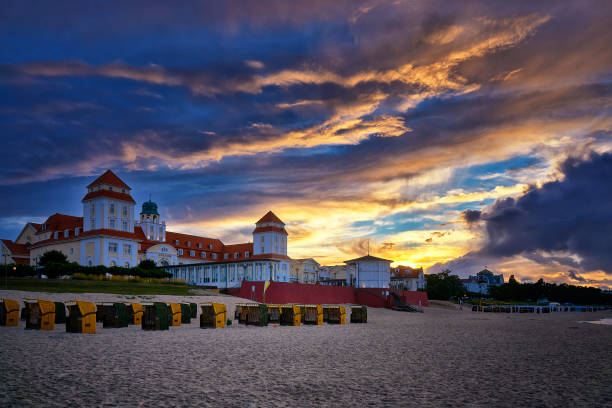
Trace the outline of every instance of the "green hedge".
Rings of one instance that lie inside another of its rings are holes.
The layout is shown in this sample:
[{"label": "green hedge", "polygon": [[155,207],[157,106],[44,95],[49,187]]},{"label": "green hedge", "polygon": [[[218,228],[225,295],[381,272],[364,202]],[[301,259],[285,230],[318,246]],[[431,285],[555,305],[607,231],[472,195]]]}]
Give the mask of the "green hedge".
[{"label": "green hedge", "polygon": [[[45,275],[50,278],[56,278],[62,276],[70,276],[76,273],[88,275],[104,275],[107,273],[117,276],[137,276],[143,278],[167,278],[172,277],[172,274],[161,269],[145,269],[138,267],[127,268],[115,266],[113,267],[107,267],[102,265],[94,266],[83,266],[76,263],[52,263],[50,263],[40,269],[40,273]],[[34,267],[27,265],[1,265],[0,273],[3,277],[8,271],[8,275],[14,277],[23,277],[34,276],[38,274]]]}]

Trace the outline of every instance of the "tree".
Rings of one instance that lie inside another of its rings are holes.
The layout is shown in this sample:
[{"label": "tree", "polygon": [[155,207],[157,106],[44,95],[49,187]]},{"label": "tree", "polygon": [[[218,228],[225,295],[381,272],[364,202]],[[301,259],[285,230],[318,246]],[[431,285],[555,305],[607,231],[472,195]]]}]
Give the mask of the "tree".
[{"label": "tree", "polygon": [[42,256],[39,263],[43,266],[47,266],[51,263],[67,264],[68,262],[66,255],[59,251],[55,250],[50,250],[52,251],[45,252]]},{"label": "tree", "polygon": [[432,299],[447,300],[453,297],[460,297],[466,292],[458,276],[455,275],[451,275],[451,271],[447,269],[437,274],[426,275],[427,283],[427,290],[428,298]]},{"label": "tree", "polygon": [[140,262],[138,266],[139,268],[147,270],[156,269],[156,265],[154,261],[149,259],[145,259]]}]

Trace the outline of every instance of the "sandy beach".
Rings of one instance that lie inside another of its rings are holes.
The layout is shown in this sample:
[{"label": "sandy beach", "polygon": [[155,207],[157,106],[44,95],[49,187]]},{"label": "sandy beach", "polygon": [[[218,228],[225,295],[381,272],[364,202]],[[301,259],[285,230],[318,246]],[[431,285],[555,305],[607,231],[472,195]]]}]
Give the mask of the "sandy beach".
[{"label": "sandy beach", "polygon": [[[460,311],[442,304],[434,304],[421,314],[369,308],[369,323],[342,326],[246,327],[235,323],[227,329],[202,330],[197,321],[162,332],[149,332],[133,326],[121,329],[103,329],[99,322],[96,335],[69,334],[61,324],[52,332],[25,330],[23,321],[18,328],[0,327],[0,406],[215,406],[260,407],[378,406],[595,407],[612,406],[612,326],[580,322],[612,317],[612,312],[535,314],[486,314]],[[30,292],[0,291],[0,297],[16,299],[38,297],[50,300],[64,301],[75,298],[93,301],[145,301],[120,295],[98,294],[38,294]],[[146,300],[201,302],[218,301],[226,304],[232,318],[235,304],[244,300],[226,296],[179,297],[173,296],[148,296]]]}]

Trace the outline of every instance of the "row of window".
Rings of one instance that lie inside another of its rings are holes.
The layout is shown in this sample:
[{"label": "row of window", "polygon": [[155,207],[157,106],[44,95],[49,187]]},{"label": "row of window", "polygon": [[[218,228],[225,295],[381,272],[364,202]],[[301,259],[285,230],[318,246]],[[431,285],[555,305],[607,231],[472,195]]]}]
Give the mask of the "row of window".
[{"label": "row of window", "polygon": [[[64,238],[68,238],[69,236],[70,231],[71,230],[67,229],[65,230],[64,231],[64,235],[63,233]],[[54,231],[53,236],[53,238],[57,240],[59,237],[59,231]],[[75,233],[74,231],[75,236],[79,236],[80,232],[80,228],[78,227],[76,228],[75,229]]]},{"label": "row of window", "polygon": [[[109,214],[112,215],[117,215],[115,211],[116,210],[115,203],[111,202],[109,205]],[[129,206],[126,205],[122,206],[122,217],[124,218],[128,218],[128,207]],[[90,204],[90,218],[94,218],[95,216],[95,203]]]},{"label": "row of window", "polygon": [[[189,256],[194,257],[196,256],[196,251],[194,250],[190,250],[189,252]],[[234,252],[233,256],[235,260],[236,259],[239,259],[240,255],[239,252]],[[176,251],[178,251],[178,255],[184,255],[184,252],[182,248],[180,248]],[[244,252],[244,258],[249,258],[250,254],[248,250]],[[207,257],[207,253],[205,252],[201,252],[200,254],[201,258],[205,258]],[[217,259],[217,253],[212,253],[211,256],[212,259]],[[224,259],[229,259],[230,254],[229,253],[225,253],[224,255]],[[167,252],[167,248],[162,248],[162,252]]]},{"label": "row of window", "polygon": [[[180,241],[178,240],[174,240],[174,245],[180,245]],[[191,241],[186,241],[186,245],[187,247],[191,247]],[[197,247],[201,249],[203,246],[201,242],[199,242],[198,244],[197,242]],[[209,243],[208,248],[209,250],[213,250],[213,245]]]},{"label": "row of window", "polygon": [[[111,254],[116,254],[118,251],[118,244],[115,242],[109,242],[108,247],[108,252]],[[131,255],[132,251],[132,249],[131,245],[127,244],[123,244],[123,255]]]}]

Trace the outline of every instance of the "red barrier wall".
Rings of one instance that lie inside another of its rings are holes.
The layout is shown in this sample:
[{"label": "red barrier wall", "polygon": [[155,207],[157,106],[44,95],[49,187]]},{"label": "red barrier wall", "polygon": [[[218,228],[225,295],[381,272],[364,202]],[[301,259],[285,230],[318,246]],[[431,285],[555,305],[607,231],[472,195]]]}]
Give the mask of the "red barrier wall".
[{"label": "red barrier wall", "polygon": [[[390,307],[391,305],[386,294],[389,289],[367,288],[359,288],[296,283],[272,282],[266,291],[265,300],[262,295],[265,282],[243,281],[241,287],[228,290],[229,294],[235,296],[255,301],[278,304],[289,303],[316,304],[344,304],[348,303],[365,305],[369,307]],[[428,306],[427,296],[425,292],[395,291],[404,303],[417,305],[420,299],[423,306]]]}]

